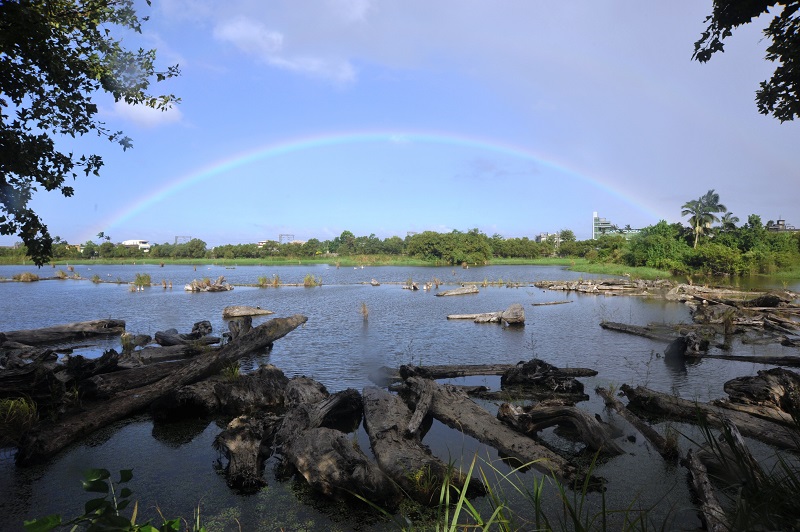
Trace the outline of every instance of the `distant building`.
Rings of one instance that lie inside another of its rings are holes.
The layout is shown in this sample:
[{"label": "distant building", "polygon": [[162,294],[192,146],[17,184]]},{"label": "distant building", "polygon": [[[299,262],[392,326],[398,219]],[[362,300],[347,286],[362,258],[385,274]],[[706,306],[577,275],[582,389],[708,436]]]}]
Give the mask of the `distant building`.
[{"label": "distant building", "polygon": [[638,234],[642,230],[638,229],[633,229],[628,226],[621,228],[604,218],[600,218],[597,212],[593,212],[593,224],[592,239],[597,239],[604,235],[619,235],[629,239]]},{"label": "distant building", "polygon": [[542,232],[534,238],[537,243],[549,242],[553,243],[557,247],[561,242],[561,238],[560,233],[554,233]]},{"label": "distant building", "polygon": [[795,232],[799,230],[792,225],[786,224],[785,219],[779,219],[773,224],[768,224],[765,228],[769,231],[778,232]]},{"label": "distant building", "polygon": [[130,248],[135,248],[142,251],[146,253],[150,251],[151,246],[147,240],[128,240],[121,242],[121,245]]}]

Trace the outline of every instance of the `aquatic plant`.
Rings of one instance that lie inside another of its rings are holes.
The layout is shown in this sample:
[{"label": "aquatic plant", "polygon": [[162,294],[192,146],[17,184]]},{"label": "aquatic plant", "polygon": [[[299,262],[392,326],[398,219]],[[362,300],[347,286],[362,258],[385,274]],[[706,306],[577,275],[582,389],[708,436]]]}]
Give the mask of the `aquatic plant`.
[{"label": "aquatic plant", "polygon": [[14,275],[12,278],[14,281],[27,282],[33,282],[41,280],[38,275],[33,273],[27,272],[22,272],[24,273]]},{"label": "aquatic plant", "polygon": [[241,370],[238,361],[233,361],[222,369],[220,373],[223,379],[228,382],[232,382],[238,380],[241,374]]},{"label": "aquatic plant", "polygon": [[306,274],[303,281],[303,286],[308,287],[312,287],[319,286],[322,285],[321,278],[316,278],[311,274]]},{"label": "aquatic plant", "polygon": [[199,507],[196,509],[191,523],[185,523],[181,518],[165,519],[159,508],[157,509],[164,522],[157,528],[148,521],[137,524],[138,512],[138,501],[134,501],[130,517],[126,517],[123,513],[131,504],[133,491],[125,485],[133,479],[133,470],[119,470],[119,479],[116,483],[111,480],[111,473],[106,469],[90,469],[84,473],[82,484],[84,491],[103,495],[85,502],[84,513],[67,521],[63,521],[62,517],[56,514],[24,522],[24,529],[29,532],[46,532],[57,528],[71,526],[73,530],[81,529],[92,530],[139,532],[206,532],[205,526],[201,525]]},{"label": "aquatic plant", "polygon": [[68,274],[64,271],[60,269],[56,271],[55,276],[56,278],[60,280],[64,280],[68,278]]},{"label": "aquatic plant", "polygon": [[137,273],[135,276],[134,285],[138,287],[151,286],[152,283],[150,274],[147,273],[143,274]]},{"label": "aquatic plant", "polygon": [[26,433],[37,423],[39,416],[36,403],[31,399],[24,397],[18,398],[10,398],[0,399],[0,447],[13,446],[17,446],[22,436]]}]

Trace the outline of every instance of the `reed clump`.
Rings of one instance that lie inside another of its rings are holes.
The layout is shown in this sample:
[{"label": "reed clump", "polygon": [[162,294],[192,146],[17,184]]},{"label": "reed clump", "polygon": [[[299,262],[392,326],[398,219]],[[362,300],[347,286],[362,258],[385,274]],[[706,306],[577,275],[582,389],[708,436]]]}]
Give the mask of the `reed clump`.
[{"label": "reed clump", "polygon": [[22,437],[38,422],[39,416],[36,403],[30,399],[23,397],[18,398],[6,398],[0,400],[0,447],[17,446]]},{"label": "reed clump", "polygon": [[313,287],[320,286],[322,283],[321,278],[315,277],[311,274],[306,274],[303,281],[303,287]]},{"label": "reed clump", "polygon": [[12,278],[14,281],[25,282],[35,282],[40,280],[39,275],[29,272],[22,272],[24,273],[14,275]]}]

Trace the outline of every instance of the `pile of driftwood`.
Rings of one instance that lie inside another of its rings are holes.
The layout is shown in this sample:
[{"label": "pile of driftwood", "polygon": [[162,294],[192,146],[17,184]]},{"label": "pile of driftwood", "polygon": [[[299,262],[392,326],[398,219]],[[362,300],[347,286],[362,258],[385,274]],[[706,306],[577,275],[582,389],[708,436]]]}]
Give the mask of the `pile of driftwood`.
[{"label": "pile of driftwood", "polygon": [[195,279],[192,282],[185,285],[183,290],[194,292],[216,292],[233,290],[233,285],[228,284],[224,277],[225,276],[220,276],[215,280],[204,279],[199,281]]},{"label": "pile of driftwood", "polygon": [[196,340],[169,347],[146,348],[152,350],[168,350],[168,355],[147,357],[142,349],[121,355],[111,349],[98,359],[87,359],[81,356],[68,356],[59,362],[57,353],[48,347],[34,347],[43,344],[64,343],[67,338],[85,338],[100,334],[121,334],[124,330],[124,322],[117,320],[90,322],[32,331],[13,331],[0,335],[0,355],[4,368],[0,373],[0,398],[26,397],[36,402],[40,421],[18,443],[17,461],[22,464],[39,461],[51,456],[73,442],[100,428],[145,409],[176,389],[218,374],[227,365],[248,354],[262,351],[306,321],[307,317],[296,315],[286,318],[277,318],[239,334],[223,347],[216,349]]},{"label": "pile of driftwood", "polygon": [[500,323],[506,325],[524,325],[525,319],[524,309],[521,304],[512,304],[509,308],[504,311],[470,314],[448,315],[447,320],[470,320],[476,323]]},{"label": "pile of driftwood", "polygon": [[763,293],[744,292],[725,289],[712,290],[702,287],[690,290],[680,284],[679,296],[691,309],[692,323],[672,325],[656,323],[644,326],[605,321],[600,324],[605,329],[637,335],[671,343],[665,352],[667,356],[716,358],[795,366],[800,365],[800,358],[793,356],[784,357],[764,356],[735,356],[724,354],[708,354],[709,349],[714,346],[723,351],[729,350],[734,340],[738,340],[745,344],[758,344],[777,343],[790,347],[800,347],[800,305],[796,304],[797,294],[786,291]]}]

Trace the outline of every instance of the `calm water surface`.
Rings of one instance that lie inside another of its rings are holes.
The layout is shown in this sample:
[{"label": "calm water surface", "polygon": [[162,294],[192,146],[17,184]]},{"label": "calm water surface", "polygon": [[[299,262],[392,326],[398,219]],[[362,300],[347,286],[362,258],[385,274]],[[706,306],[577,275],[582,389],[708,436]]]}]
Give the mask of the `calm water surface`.
[{"label": "calm water surface", "polygon": [[[705,360],[696,365],[668,365],[662,357],[664,343],[602,330],[598,325],[603,319],[638,324],[691,321],[687,306],[662,300],[545,292],[530,285],[536,280],[588,278],[592,275],[569,272],[558,267],[498,266],[465,269],[406,267],[260,266],[228,268],[218,266],[78,265],[74,271],[86,280],[97,274],[104,281],[132,282],[137,273],[149,273],[154,284],[166,279],[174,288],[151,287],[141,292],[130,292],[125,284],[71,280],[30,283],[0,282],[0,332],[102,318],[125,319],[129,333],[150,334],[173,327],[187,333],[196,321],[210,320],[217,335],[228,330],[220,314],[226,305],[255,305],[275,311],[275,316],[308,315],[308,323],[277,342],[269,355],[244,362],[250,368],[269,361],[290,376],[304,375],[316,378],[332,391],[370,386],[369,372],[381,365],[513,363],[538,357],[558,366],[598,369],[599,376],[583,380],[588,393],[597,386],[638,384],[700,401],[723,396],[722,385],[729,378],[754,373],[764,365]],[[74,516],[87,498],[78,485],[82,471],[90,467],[134,468],[133,489],[147,515],[155,515],[156,505],[168,515],[190,516],[199,503],[206,522],[215,529],[243,530],[384,529],[392,526],[358,518],[344,505],[316,499],[301,482],[275,480],[270,462],[265,473],[269,486],[256,495],[242,496],[230,491],[217,471],[217,456],[210,444],[221,429],[215,423],[193,422],[157,427],[144,416],[104,430],[39,467],[16,469],[11,452],[0,454],[0,530],[20,530],[22,519],[54,513]],[[666,466],[643,441],[621,441],[628,453],[598,466],[598,474],[610,480],[606,504],[615,508],[657,506],[652,515],[658,520],[669,514],[679,528],[698,526],[686,488],[684,469]],[[498,455],[469,438],[436,423],[424,440],[440,458],[470,461],[474,455],[496,463]],[[432,292],[403,290],[400,285],[410,278],[421,284],[435,277],[446,283],[441,289],[453,288],[462,282],[498,281],[519,283],[519,288],[485,287],[476,295],[436,298]],[[503,310],[515,302],[525,306],[526,326],[507,330],[497,325],[447,320],[446,315]],[[223,293],[189,293],[182,286],[192,280],[222,275],[237,288]],[[259,277],[279,276],[282,283],[301,283],[307,273],[321,279],[322,287],[253,288]],[[628,435],[634,430],[603,409],[602,401],[593,396],[580,406],[601,415]],[[788,347],[737,345],[733,354],[797,354]],[[106,348],[119,348],[118,338],[82,350],[88,356],[97,356]],[[2,266],[0,279],[35,269],[19,266]],[[477,378],[478,383],[499,388],[499,378]],[[361,428],[354,436],[365,450],[369,441]],[[563,300],[571,304],[535,307],[530,304]],[[572,445],[550,433],[547,437],[566,447]],[[37,272],[41,276],[54,275],[55,271],[45,267]],[[366,321],[360,312],[363,303],[370,311]],[[373,277],[383,284],[374,288],[368,284]],[[256,325],[269,317],[254,319]]]}]

